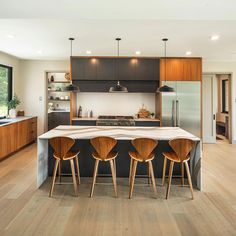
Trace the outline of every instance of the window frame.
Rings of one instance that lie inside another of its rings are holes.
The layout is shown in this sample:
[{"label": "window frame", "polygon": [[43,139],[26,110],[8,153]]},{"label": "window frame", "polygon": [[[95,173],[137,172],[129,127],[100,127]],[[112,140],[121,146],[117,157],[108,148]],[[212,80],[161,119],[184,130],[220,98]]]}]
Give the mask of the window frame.
[{"label": "window frame", "polygon": [[[4,68],[8,70],[8,79],[7,77],[8,81],[7,93],[8,97],[7,100],[8,102],[12,99],[13,95],[13,67],[2,64],[0,64],[0,67]],[[6,116],[8,114],[9,110],[8,106],[7,108],[7,112]]]}]

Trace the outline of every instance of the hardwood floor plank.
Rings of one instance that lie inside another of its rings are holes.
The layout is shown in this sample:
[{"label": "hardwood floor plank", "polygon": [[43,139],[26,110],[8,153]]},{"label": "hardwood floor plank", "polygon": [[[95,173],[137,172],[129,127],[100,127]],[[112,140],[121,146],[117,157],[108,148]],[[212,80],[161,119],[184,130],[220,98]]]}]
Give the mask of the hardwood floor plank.
[{"label": "hardwood floor plank", "polygon": [[[98,178],[98,183],[106,181],[111,184],[99,185],[92,199],[89,196],[92,180],[91,178],[81,178],[81,184],[79,188],[79,198],[74,197],[73,184],[67,185],[55,185],[53,199],[48,197],[51,180],[50,177],[40,189],[36,189],[36,144],[27,147],[4,161],[0,163],[0,235],[6,236],[19,235],[67,235],[103,236],[110,235],[139,236],[154,235],[236,235],[236,190],[235,186],[236,172],[236,145],[221,144],[204,145],[202,164],[203,191],[194,190],[195,199],[191,200],[189,188],[180,186],[180,179],[173,179],[170,198],[165,201],[165,194],[166,188],[159,185],[157,187],[157,199],[154,198],[146,179],[136,179],[135,192],[132,199],[128,199],[129,188],[127,179],[117,179],[117,186],[119,193],[119,198],[114,197],[114,190],[111,179]],[[71,177],[67,177],[62,180],[72,182]]]}]

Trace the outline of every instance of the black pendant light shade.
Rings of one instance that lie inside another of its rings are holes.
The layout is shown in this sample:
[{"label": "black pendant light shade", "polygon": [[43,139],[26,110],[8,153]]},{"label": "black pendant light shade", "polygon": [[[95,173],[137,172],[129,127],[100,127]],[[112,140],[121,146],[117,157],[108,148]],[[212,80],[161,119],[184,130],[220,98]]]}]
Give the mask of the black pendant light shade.
[{"label": "black pendant light shade", "polygon": [[166,85],[164,85],[160,87],[157,89],[157,92],[167,93],[172,92],[174,92],[174,89],[173,88]]},{"label": "black pendant light shade", "polygon": [[[72,83],[72,79],[71,77],[70,85],[66,86],[64,89],[64,91],[73,92],[80,92],[80,91],[79,87],[73,84]],[[75,39],[76,38],[69,38],[70,43],[71,47],[71,57],[72,55],[72,44]]]},{"label": "black pendant light shade", "polygon": [[119,81],[118,81],[116,86],[112,87],[110,87],[109,92],[113,93],[120,92],[125,92],[123,93],[128,92],[128,89],[127,88],[122,86],[122,84],[121,86]]},{"label": "black pendant light shade", "polygon": [[166,44],[168,40],[168,38],[163,38],[162,40],[164,43],[165,49],[164,47],[165,59],[165,71],[164,75],[165,73],[164,79],[165,77],[164,84],[165,85],[160,86],[157,90],[156,92],[167,93],[173,93],[174,91],[174,89],[165,84],[166,82],[166,69],[167,71],[166,64]]},{"label": "black pendant light shade", "polygon": [[[112,87],[110,87],[109,92],[112,93],[127,93],[128,91],[128,89],[120,84],[119,79],[119,60],[116,61],[118,62],[117,75],[118,81],[116,86]],[[121,39],[122,38],[116,38],[117,43],[118,47],[118,54],[117,59],[119,59],[119,43]]]}]

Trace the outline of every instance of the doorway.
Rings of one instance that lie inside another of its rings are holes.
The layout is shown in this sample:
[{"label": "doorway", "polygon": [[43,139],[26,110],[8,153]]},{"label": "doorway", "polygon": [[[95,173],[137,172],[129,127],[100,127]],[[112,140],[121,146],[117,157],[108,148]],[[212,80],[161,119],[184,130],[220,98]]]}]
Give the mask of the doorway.
[{"label": "doorway", "polygon": [[203,143],[227,142],[231,143],[231,82],[231,74],[227,73],[219,73],[215,74],[203,74],[202,87],[202,121],[203,119],[202,126],[202,133]]}]

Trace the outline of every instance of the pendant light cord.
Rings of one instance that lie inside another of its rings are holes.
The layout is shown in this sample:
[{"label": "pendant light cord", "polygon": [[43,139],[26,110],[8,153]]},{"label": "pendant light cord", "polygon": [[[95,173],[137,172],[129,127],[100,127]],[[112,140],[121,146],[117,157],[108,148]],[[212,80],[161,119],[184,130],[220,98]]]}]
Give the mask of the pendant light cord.
[{"label": "pendant light cord", "polygon": [[166,82],[166,74],[167,70],[166,65],[167,61],[166,54],[166,40],[164,46],[165,60],[165,84]]}]

